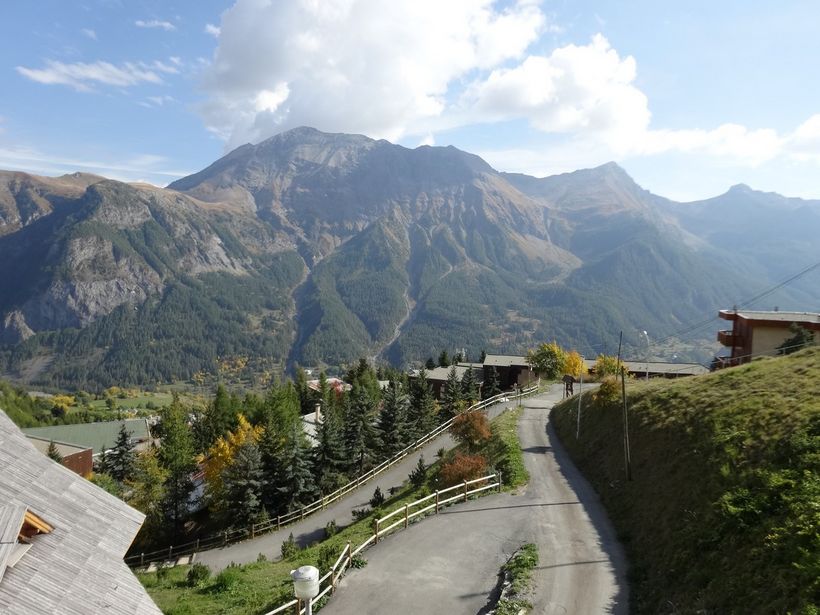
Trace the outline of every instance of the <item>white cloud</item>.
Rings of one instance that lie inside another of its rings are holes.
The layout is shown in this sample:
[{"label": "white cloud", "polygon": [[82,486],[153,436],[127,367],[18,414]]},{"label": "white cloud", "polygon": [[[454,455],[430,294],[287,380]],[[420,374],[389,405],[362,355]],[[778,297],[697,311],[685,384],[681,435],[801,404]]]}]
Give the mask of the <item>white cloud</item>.
[{"label": "white cloud", "polygon": [[161,107],[167,104],[176,102],[176,99],[171,96],[165,95],[160,96],[152,96],[146,97],[146,99],[137,103],[140,105],[149,108]]},{"label": "white cloud", "polygon": [[434,146],[435,144],[435,139],[433,134],[428,134],[417,144],[420,146]]},{"label": "white cloud", "polygon": [[90,39],[97,41],[97,35],[94,29],[83,28],[81,31],[83,35],[84,35]]},{"label": "white cloud", "polygon": [[166,31],[172,31],[176,30],[176,26],[172,23],[168,21],[156,20],[139,20],[135,21],[135,26],[142,28],[162,29]]},{"label": "white cloud", "polygon": [[118,66],[102,61],[90,63],[73,63],[69,64],[52,60],[47,60],[45,68],[37,69],[17,66],[16,70],[25,77],[38,83],[67,85],[79,91],[89,91],[93,83],[124,87],[133,86],[144,82],[158,84],[163,82],[156,72],[144,64],[127,62]]},{"label": "white cloud", "polygon": [[[387,4],[381,0],[306,0],[264,3],[254,0],[239,0],[222,16],[218,49],[206,75],[206,87],[211,97],[201,110],[209,128],[228,142],[229,146],[264,138],[289,127],[305,124],[336,131],[357,132],[394,139],[414,131],[424,121],[441,117],[447,108],[450,86],[477,70],[488,70],[505,61],[520,58],[545,27],[546,19],[534,1],[522,0],[500,10],[492,0],[393,0]],[[287,86],[287,99],[260,106],[259,100],[273,101],[264,92],[283,92]]]},{"label": "white cloud", "polygon": [[205,25],[204,31],[205,33],[215,37],[215,38],[219,38],[221,31],[221,29],[217,26],[209,23]]}]

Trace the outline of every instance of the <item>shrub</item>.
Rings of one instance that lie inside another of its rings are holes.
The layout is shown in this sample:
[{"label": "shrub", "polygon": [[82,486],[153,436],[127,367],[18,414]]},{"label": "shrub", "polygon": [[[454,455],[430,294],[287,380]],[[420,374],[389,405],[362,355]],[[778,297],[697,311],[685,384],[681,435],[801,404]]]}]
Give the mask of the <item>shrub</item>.
[{"label": "shrub", "polygon": [[300,548],[296,542],[292,533],[290,533],[288,539],[283,542],[281,548],[282,559],[289,559],[295,556],[299,552]]},{"label": "shrub", "polygon": [[605,405],[617,401],[621,394],[621,392],[618,380],[614,375],[608,375],[603,378],[599,387],[594,394],[594,401],[598,404],[603,404]]},{"label": "shrub", "polygon": [[259,552],[257,558],[257,563],[262,563],[267,562],[267,558],[265,554],[261,552]]},{"label": "shrub", "polygon": [[384,503],[385,499],[384,495],[379,487],[377,486],[374,492],[373,496],[370,500],[370,505],[373,509],[380,507]]},{"label": "shrub", "polygon": [[445,487],[449,487],[467,480],[471,480],[479,477],[485,474],[487,469],[487,461],[485,457],[481,455],[471,455],[458,453],[452,461],[442,466],[441,471],[441,478]]},{"label": "shrub", "polygon": [[317,559],[317,566],[321,575],[328,571],[338,558],[340,553],[338,546],[332,545],[324,545],[320,547]]},{"label": "shrub", "polygon": [[339,531],[335,520],[331,520],[326,524],[325,529],[325,538],[329,538],[337,534]]},{"label": "shrub", "polygon": [[361,509],[353,509],[351,512],[353,518],[357,521],[359,521],[369,516],[372,511],[368,508],[363,508]]},{"label": "shrub", "polygon": [[417,489],[424,485],[426,478],[426,468],[423,455],[419,459],[417,465],[409,475],[409,479],[412,485]]},{"label": "shrub", "polygon": [[196,587],[201,585],[209,579],[211,575],[211,570],[207,565],[200,563],[194,563],[187,573],[187,584],[191,587]]},{"label": "shrub", "polygon": [[491,437],[491,432],[489,423],[486,416],[483,412],[477,411],[460,414],[454,420],[450,428],[450,432],[456,440],[472,451],[476,450],[480,445]]},{"label": "shrub", "polygon": [[230,592],[238,585],[242,577],[242,572],[240,568],[234,564],[226,568],[217,575],[213,586],[213,590],[219,593]]},{"label": "shrub", "polygon": [[602,379],[607,376],[619,376],[623,362],[619,362],[617,357],[615,356],[600,354],[597,358],[593,370],[596,377]]}]

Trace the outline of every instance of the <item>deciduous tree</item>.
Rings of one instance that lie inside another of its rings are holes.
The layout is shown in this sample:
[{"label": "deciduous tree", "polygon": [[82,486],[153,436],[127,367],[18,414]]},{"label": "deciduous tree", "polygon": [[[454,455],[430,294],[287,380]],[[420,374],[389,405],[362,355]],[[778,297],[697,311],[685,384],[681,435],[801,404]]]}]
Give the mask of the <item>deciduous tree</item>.
[{"label": "deciduous tree", "polygon": [[527,362],[539,376],[552,380],[557,378],[563,371],[566,354],[556,342],[542,344],[535,350],[528,351]]}]

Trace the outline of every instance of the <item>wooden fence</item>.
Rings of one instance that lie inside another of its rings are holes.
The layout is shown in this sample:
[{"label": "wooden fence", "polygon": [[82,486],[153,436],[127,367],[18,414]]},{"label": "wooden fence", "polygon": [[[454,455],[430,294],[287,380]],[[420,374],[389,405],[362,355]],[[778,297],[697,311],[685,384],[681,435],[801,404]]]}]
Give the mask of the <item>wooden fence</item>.
[{"label": "wooden fence", "polygon": [[[335,592],[338,581],[345,570],[353,564],[353,558],[372,544],[376,543],[389,532],[398,528],[407,528],[411,519],[430,513],[437,514],[441,508],[458,501],[467,501],[468,497],[495,488],[501,490],[502,482],[500,473],[486,476],[469,481],[441,490],[400,507],[381,518],[374,520],[374,533],[356,548],[352,549],[351,542],[347,543],[333,566],[319,579],[320,591],[316,597],[311,600],[311,606],[327,595]],[[300,615],[306,612],[299,599],[294,599],[264,614],[275,615],[291,610]],[[383,523],[397,516],[398,520],[385,527]],[[442,499],[442,496],[450,493],[456,494]]]},{"label": "wooden fence", "polygon": [[[271,519],[266,523],[253,524],[249,527],[223,531],[200,539],[150,552],[131,555],[124,559],[125,563],[132,567],[141,567],[152,562],[165,561],[205,550],[223,547],[229,544],[255,538],[257,535],[280,529],[285,526],[301,520],[335,502],[401,461],[448,430],[455,418],[449,419],[405,448],[391,458],[381,463],[330,494],[325,495],[313,502],[302,507]],[[515,392],[504,392],[470,406],[463,412],[470,412],[480,410],[496,403],[515,399],[519,400],[538,391],[539,387],[535,385]]]}]

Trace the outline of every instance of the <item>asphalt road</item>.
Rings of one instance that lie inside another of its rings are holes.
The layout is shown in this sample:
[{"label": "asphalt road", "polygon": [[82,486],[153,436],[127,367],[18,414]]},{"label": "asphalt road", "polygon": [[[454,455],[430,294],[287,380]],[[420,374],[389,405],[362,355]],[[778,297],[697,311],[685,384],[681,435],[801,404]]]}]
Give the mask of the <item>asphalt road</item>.
[{"label": "asphalt road", "polygon": [[[300,545],[304,546],[324,538],[324,529],[328,522],[335,520],[338,526],[344,526],[353,522],[352,510],[369,506],[369,501],[378,485],[386,496],[391,487],[398,487],[406,480],[417,464],[419,457],[423,454],[427,465],[435,460],[435,453],[442,448],[449,449],[455,445],[449,434],[444,434],[427,444],[420,450],[408,456],[402,461],[333,504],[301,521],[255,538],[223,547],[197,553],[195,561],[208,565],[214,573],[219,572],[233,562],[238,564],[255,562],[261,552],[270,560],[281,559],[281,545],[291,533]],[[492,419],[514,403],[494,404],[486,410]]]},{"label": "asphalt road", "polygon": [[488,611],[500,568],[518,547],[529,542],[537,544],[540,562],[533,575],[534,587],[528,599],[533,605],[533,613],[582,615],[603,613],[628,614],[628,594],[625,557],[594,491],[574,467],[547,422],[547,412],[561,393],[553,389],[550,393],[524,401],[525,410],[518,428],[531,480],[520,492],[492,495],[455,506],[390,537],[364,552],[369,565],[346,574],[337,592],[324,609],[329,615],[406,614],[480,614]]}]

